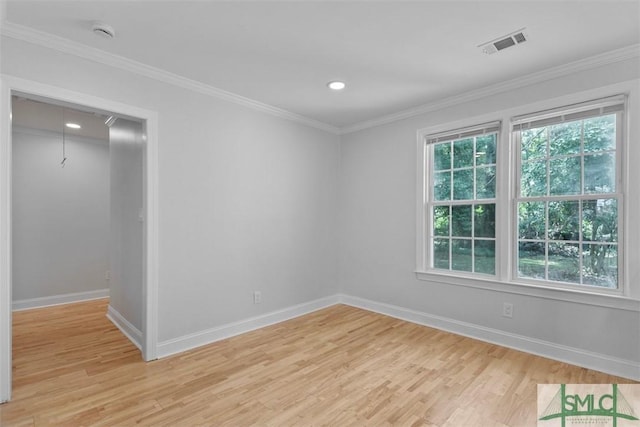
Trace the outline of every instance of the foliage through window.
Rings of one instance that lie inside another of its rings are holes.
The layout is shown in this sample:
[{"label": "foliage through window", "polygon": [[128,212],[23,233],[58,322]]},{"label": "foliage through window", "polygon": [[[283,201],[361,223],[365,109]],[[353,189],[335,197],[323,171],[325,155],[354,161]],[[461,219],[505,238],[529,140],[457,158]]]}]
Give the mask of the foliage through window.
[{"label": "foliage through window", "polygon": [[432,155],[431,197],[430,204],[432,259],[431,267],[437,269],[490,274],[495,275],[496,234],[495,229],[496,165],[497,123],[491,126],[431,137],[429,141]]},{"label": "foliage through window", "polygon": [[[501,123],[496,122],[424,136],[424,189],[420,227],[424,232],[419,242],[419,269],[450,274],[494,276],[498,281],[613,290],[621,289],[623,185],[620,165],[625,104],[624,95],[512,118],[510,141],[500,141]],[[498,231],[497,218],[505,223]]]},{"label": "foliage through window", "polygon": [[618,288],[619,254],[619,218],[620,196],[617,187],[619,168],[617,164],[621,117],[623,105],[619,103],[575,113],[525,121],[514,125],[514,138],[518,147],[519,166],[517,208],[517,276],[521,278],[613,288]]}]

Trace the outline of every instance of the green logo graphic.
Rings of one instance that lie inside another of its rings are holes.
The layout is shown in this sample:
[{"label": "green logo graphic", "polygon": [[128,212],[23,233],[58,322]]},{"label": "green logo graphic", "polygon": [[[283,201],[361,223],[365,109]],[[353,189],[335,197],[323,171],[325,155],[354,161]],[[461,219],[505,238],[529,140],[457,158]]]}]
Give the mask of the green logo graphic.
[{"label": "green logo graphic", "polygon": [[611,394],[566,394],[566,384],[561,384],[558,391],[551,400],[539,420],[543,421],[560,418],[562,427],[565,427],[567,417],[608,417],[612,418],[613,426],[617,427],[617,422],[618,418],[634,421],[638,419],[632,408],[624,396],[620,391],[617,384],[612,384],[612,390]]}]

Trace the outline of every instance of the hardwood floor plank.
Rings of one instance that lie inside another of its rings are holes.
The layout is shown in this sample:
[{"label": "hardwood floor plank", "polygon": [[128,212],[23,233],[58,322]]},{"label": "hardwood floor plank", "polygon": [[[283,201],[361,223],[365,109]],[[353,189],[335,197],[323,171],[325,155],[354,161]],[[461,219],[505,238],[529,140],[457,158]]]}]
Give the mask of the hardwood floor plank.
[{"label": "hardwood floor plank", "polygon": [[295,319],[150,363],[143,362],[139,352],[106,318],[107,300],[94,301],[14,313],[14,400],[0,407],[0,425],[5,426],[235,426],[516,426],[535,425],[537,383],[633,383],[627,380],[470,339],[343,305],[338,305]]}]

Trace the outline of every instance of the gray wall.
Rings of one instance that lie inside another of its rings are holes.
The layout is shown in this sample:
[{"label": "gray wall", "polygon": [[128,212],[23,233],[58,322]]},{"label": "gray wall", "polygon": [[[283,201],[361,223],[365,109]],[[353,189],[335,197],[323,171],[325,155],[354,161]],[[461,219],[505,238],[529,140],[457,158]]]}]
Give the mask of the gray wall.
[{"label": "gray wall", "polygon": [[[338,136],[262,112],[81,58],[2,36],[2,73],[124,103],[158,112],[159,202],[159,342],[165,341],[337,293],[336,214],[340,149]],[[252,294],[254,290],[262,291],[262,304],[253,304]]]},{"label": "gray wall", "polygon": [[[640,359],[640,317],[637,309],[617,308],[615,297],[610,300],[611,307],[522,295],[517,285],[507,291],[475,288],[433,279],[429,281],[418,280],[413,272],[416,268],[417,129],[479,117],[478,123],[507,118],[516,113],[541,111],[541,102],[553,102],[554,98],[582,93],[579,97],[597,96],[593,90],[627,80],[637,90],[630,106],[630,131],[629,165],[640,164],[638,104],[639,68],[637,60],[629,60],[551,80],[392,123],[342,136],[340,212],[340,249],[339,266],[340,288],[346,294],[476,326],[478,330],[489,328],[533,340],[539,340],[637,363]],[[628,282],[633,298],[640,296],[640,272],[637,260],[640,255],[640,229],[635,219],[640,213],[640,194],[632,188],[640,179],[638,167],[628,169],[631,188],[626,201],[630,220],[625,233],[628,245]],[[513,302],[514,314],[512,319],[501,317],[503,302]]]},{"label": "gray wall", "polygon": [[109,130],[110,166],[110,234],[109,244],[111,281],[110,282],[110,306],[137,329],[142,331],[143,259],[143,222],[140,216],[143,211],[143,173],[144,147],[142,137],[142,124],[118,118]]},{"label": "gray wall", "polygon": [[109,227],[109,147],[107,141],[66,136],[66,152],[68,159],[64,168],[60,166],[61,156],[62,134],[39,130],[14,128],[13,137],[13,301],[106,289],[109,285],[104,276],[109,267],[108,245]]},{"label": "gray wall", "polygon": [[[519,107],[630,80],[638,87],[638,62],[631,60],[566,76],[340,137],[251,109],[114,68],[13,39],[3,38],[3,73],[156,111],[159,117],[159,338],[161,342],[340,292],[535,340],[542,340],[636,363],[640,360],[640,316],[638,310],[609,307],[419,280],[415,277],[416,185],[416,130],[502,110],[515,111]],[[634,262],[639,255],[640,225],[632,222],[627,230],[630,269],[627,277],[634,299],[639,297],[640,263]],[[640,214],[640,198],[631,192],[626,204],[631,219]],[[514,319],[500,317],[502,302],[508,298],[514,305]],[[634,98],[631,141],[638,140],[638,103]],[[640,163],[640,145],[630,147],[630,164]],[[631,183],[640,182],[640,168],[628,169]],[[262,290],[263,304],[252,304],[252,290]]]}]

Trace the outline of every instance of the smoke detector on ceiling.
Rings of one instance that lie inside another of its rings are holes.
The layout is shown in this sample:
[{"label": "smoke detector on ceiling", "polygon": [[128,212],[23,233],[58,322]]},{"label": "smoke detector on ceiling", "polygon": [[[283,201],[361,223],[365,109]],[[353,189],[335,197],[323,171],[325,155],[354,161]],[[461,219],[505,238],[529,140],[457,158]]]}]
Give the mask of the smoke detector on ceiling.
[{"label": "smoke detector on ceiling", "polygon": [[95,34],[105,38],[115,38],[115,30],[109,25],[103,22],[98,21],[94,21],[92,25],[92,30]]},{"label": "smoke detector on ceiling", "polygon": [[478,46],[485,54],[493,54],[497,52],[519,44],[523,43],[529,39],[528,35],[525,28],[523,28],[501,37],[493,40],[482,44]]}]

